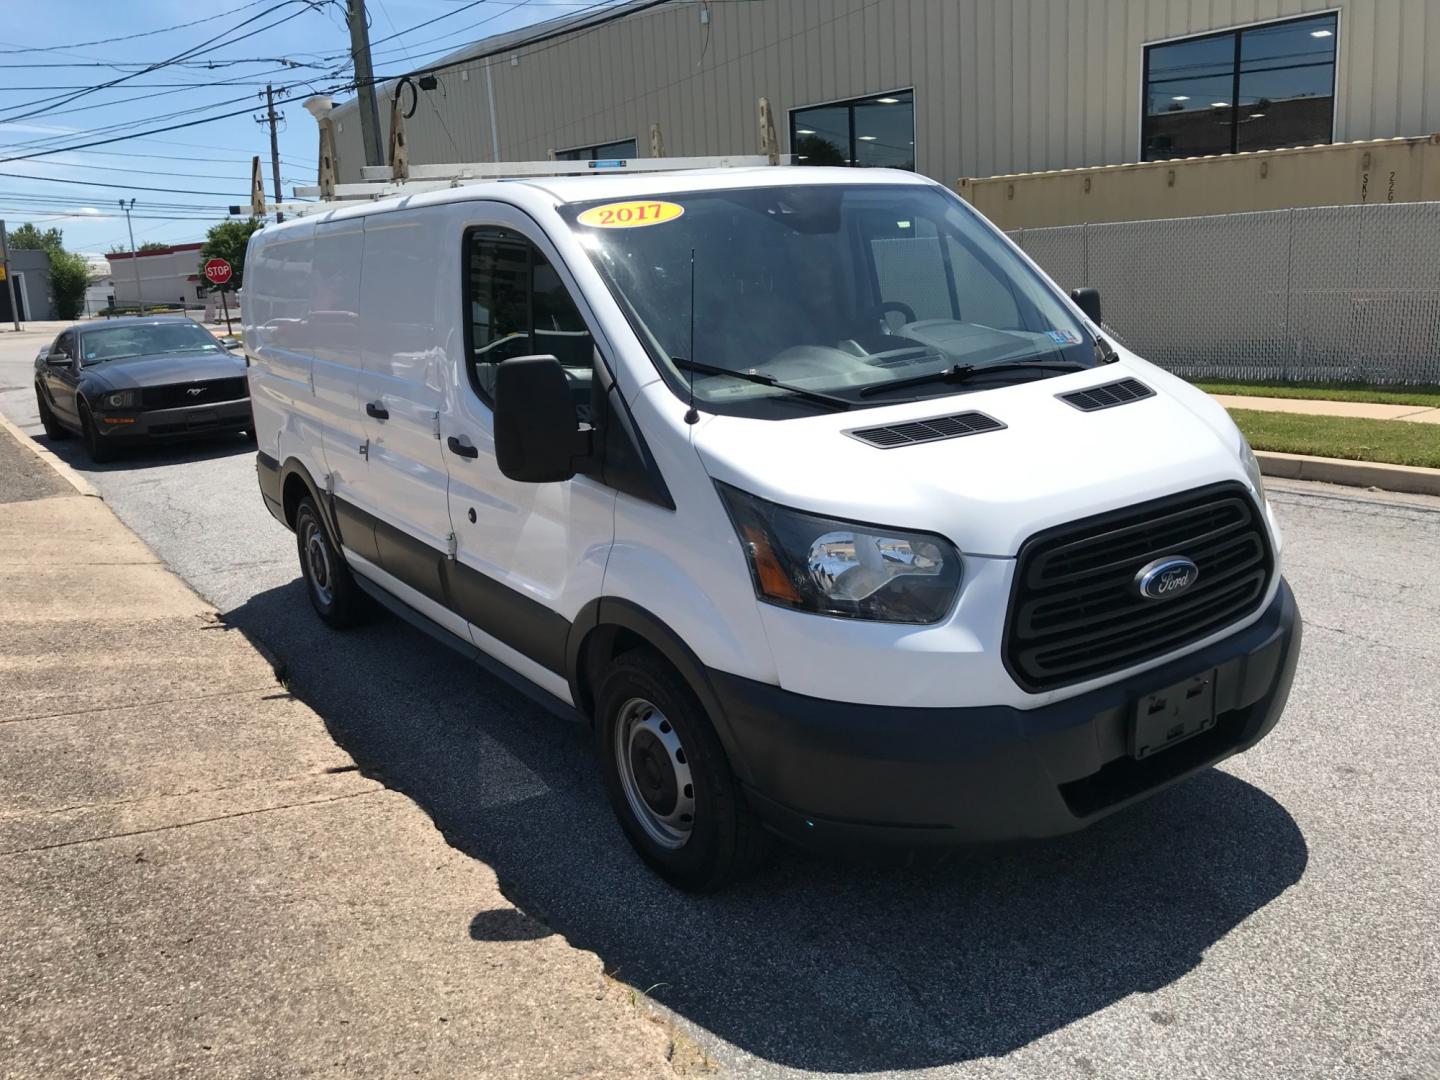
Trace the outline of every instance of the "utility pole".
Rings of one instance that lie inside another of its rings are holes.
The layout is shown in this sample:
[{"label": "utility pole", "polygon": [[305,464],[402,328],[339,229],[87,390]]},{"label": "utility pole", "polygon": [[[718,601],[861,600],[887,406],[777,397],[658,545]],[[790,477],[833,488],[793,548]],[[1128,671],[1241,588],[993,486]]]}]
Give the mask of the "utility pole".
[{"label": "utility pole", "polygon": [[133,227],[130,216],[136,200],[132,197],[128,205],[124,199],[119,200],[120,207],[125,212],[130,242],[132,265],[134,273],[140,315],[145,315],[145,310],[141,280],[140,269],[138,263],[138,253],[135,246],[133,234]]},{"label": "utility pole", "polygon": [[347,0],[347,16],[352,46],[352,59],[360,106],[360,118],[366,163],[372,167],[385,164],[381,138],[378,108],[375,90],[365,0]]},{"label": "utility pole", "polygon": [[[271,155],[271,167],[275,201],[277,205],[283,202],[280,174],[277,133],[278,118],[274,106],[272,85],[267,83],[265,90],[267,106],[267,116],[265,121],[269,126],[269,132]],[[277,223],[284,221],[284,214],[277,209],[275,217]]]},{"label": "utility pole", "polygon": [[20,331],[21,327],[13,274],[10,269],[9,258],[8,236],[4,222],[0,219],[0,265],[3,265],[9,295],[14,331]]}]

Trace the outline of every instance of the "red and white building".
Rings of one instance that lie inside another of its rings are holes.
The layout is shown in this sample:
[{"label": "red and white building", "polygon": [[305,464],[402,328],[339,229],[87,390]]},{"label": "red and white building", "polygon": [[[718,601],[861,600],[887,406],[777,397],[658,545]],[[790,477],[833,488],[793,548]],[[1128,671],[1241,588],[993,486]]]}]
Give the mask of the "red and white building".
[{"label": "red and white building", "polygon": [[176,245],[132,255],[128,253],[110,253],[105,257],[109,260],[115,305],[121,307],[134,307],[142,300],[147,305],[181,305],[196,307],[205,304],[207,283],[201,272],[200,243]]}]

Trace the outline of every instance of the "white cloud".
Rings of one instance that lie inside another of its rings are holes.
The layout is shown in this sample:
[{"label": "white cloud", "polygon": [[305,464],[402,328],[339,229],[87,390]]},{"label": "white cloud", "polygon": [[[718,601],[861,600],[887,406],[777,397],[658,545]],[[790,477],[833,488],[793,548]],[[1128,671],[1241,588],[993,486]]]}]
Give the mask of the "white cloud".
[{"label": "white cloud", "polygon": [[80,207],[73,211],[73,216],[102,216],[102,212],[98,209],[93,207]]}]

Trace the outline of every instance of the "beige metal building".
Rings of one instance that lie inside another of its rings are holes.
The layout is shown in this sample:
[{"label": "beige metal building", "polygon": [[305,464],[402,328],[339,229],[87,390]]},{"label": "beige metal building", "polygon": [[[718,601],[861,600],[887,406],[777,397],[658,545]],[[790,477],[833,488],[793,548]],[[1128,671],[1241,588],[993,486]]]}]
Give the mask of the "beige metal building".
[{"label": "beige metal building", "polygon": [[[949,184],[971,177],[1426,133],[1440,130],[1440,0],[670,0],[633,2],[543,23],[478,43],[430,64],[434,88],[417,89],[406,129],[412,163],[651,155],[651,124],[659,126],[667,156],[756,153],[756,99],[767,96],[775,109],[781,149],[801,163],[883,164],[911,167]],[[357,103],[349,100],[335,110],[340,180],[357,180],[364,161]],[[376,41],[375,67],[382,72],[414,68],[394,42]],[[392,82],[381,86],[381,130],[387,130]]]}]

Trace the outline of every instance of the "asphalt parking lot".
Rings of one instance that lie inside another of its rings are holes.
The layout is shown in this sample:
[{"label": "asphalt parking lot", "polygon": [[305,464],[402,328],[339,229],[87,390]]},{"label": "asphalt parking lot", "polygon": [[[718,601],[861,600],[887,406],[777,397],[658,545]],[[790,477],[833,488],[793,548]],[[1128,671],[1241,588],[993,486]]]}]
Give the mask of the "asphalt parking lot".
[{"label": "asphalt parking lot", "polygon": [[[1050,842],[977,852],[922,870],[828,864],[782,851],[759,877],[719,897],[685,897],[658,883],[628,850],[608,810],[585,734],[565,725],[396,619],[382,618],[346,636],[327,631],[311,613],[300,586],[292,537],[266,514],[255,486],[252,449],[238,440],[141,453],[92,469],[76,441],[49,444],[96,486],[119,516],[228,620],[285,660],[291,689],[323,717],[334,740],[368,775],[413,800],[454,848],[492,866],[507,897],[575,945],[596,952],[613,975],[673,1013],[726,1073],[750,1077],[873,1072],[975,1077],[1298,1077],[1426,1079],[1440,1075],[1440,739],[1440,501],[1280,482],[1271,491],[1286,534],[1285,566],[1306,620],[1306,641],[1289,710],[1274,734],[1253,751],[1079,835]],[[39,433],[28,376],[38,340],[0,342],[0,409],[32,436]]]}]

